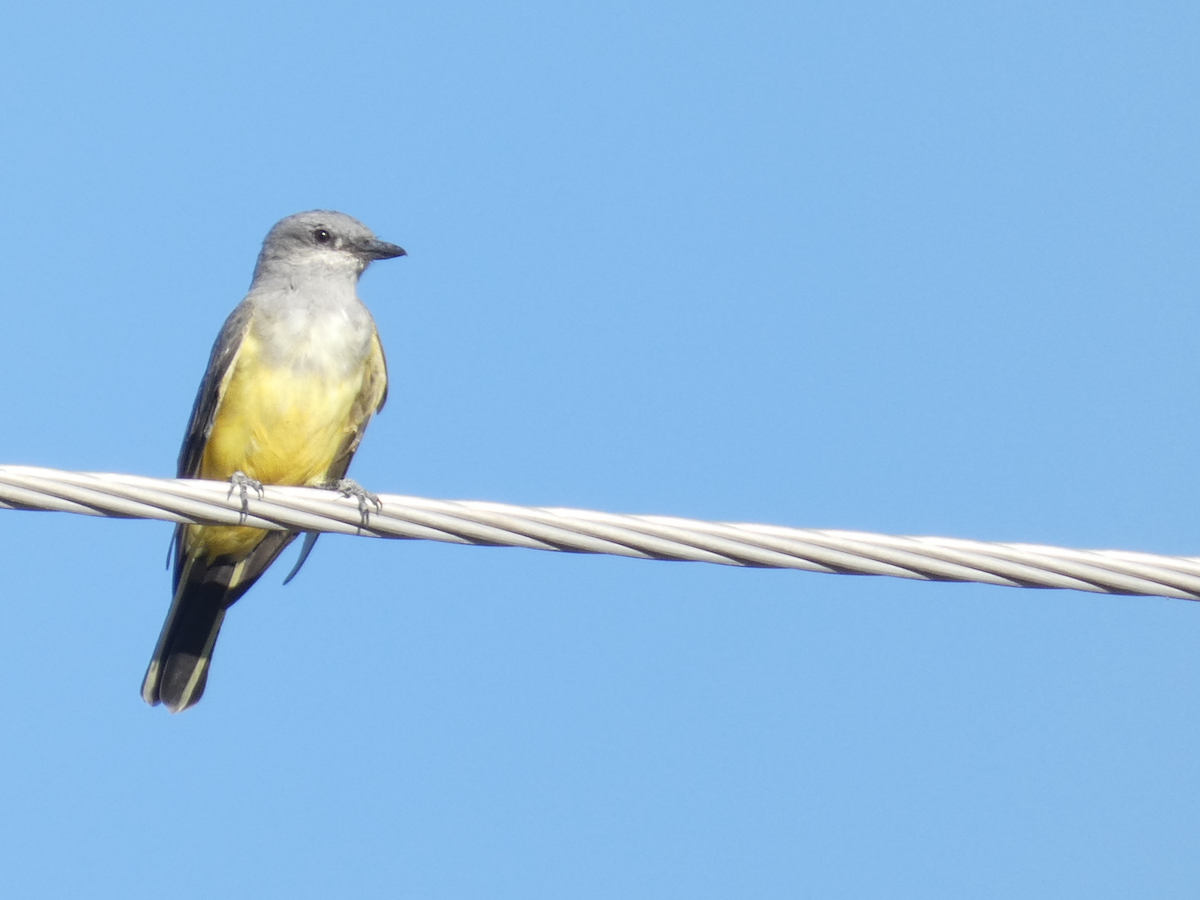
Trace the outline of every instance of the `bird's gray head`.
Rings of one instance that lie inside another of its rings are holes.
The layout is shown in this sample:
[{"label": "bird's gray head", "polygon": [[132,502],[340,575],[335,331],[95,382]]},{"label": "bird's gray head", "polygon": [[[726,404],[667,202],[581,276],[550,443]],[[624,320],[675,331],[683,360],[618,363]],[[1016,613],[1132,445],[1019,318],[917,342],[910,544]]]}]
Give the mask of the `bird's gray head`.
[{"label": "bird's gray head", "polygon": [[324,210],[316,210],[291,215],[278,222],[270,231],[265,239],[255,268],[254,279],[277,276],[344,277],[355,281],[372,261],[406,255],[402,247],[379,240],[362,222],[340,212]]}]

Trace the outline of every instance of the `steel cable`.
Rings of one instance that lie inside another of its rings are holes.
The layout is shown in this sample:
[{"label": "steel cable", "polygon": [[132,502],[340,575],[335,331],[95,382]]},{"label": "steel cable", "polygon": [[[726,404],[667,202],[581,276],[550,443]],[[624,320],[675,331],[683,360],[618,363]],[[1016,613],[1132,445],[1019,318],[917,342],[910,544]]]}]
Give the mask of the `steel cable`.
[{"label": "steel cable", "polygon": [[328,489],[264,486],[261,492],[221,482],[68,471],[22,466],[0,466],[0,508],[59,511],[120,518],[145,518],[199,524],[247,525],[264,528],[602,554],[661,560],[696,561],[747,567],[788,568],[839,574],[881,575],[935,581],[976,582],[1006,586],[1071,589],[1103,593],[1200,599],[1200,558],[1163,556],[1116,550],[1078,550],[1031,544],[981,542],[955,538],[894,536],[851,531],[806,529],[756,524],[713,522],[660,516],[624,515],[566,508],[526,507],[481,501],[448,501],[389,494],[379,495],[379,507]]}]

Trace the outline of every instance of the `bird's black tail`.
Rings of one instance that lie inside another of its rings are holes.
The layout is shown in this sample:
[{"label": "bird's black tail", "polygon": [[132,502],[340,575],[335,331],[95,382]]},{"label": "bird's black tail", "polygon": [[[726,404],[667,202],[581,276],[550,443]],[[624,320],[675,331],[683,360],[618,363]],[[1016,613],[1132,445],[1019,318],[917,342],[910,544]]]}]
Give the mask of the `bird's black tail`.
[{"label": "bird's black tail", "polygon": [[212,654],[227,609],[248,590],[297,534],[288,532],[264,531],[263,538],[244,560],[222,558],[209,562],[185,555],[182,529],[195,526],[181,526],[175,541],[175,594],[142,685],[142,698],[151,705],[164,704],[173,713],[186,709],[199,701],[205,689]]},{"label": "bird's black tail", "polygon": [[184,579],[180,584],[165,622],[142,686],[142,697],[150,704],[164,703],[173,714],[198,702],[204,691],[211,657],[227,607],[225,586],[213,583],[189,583]]}]

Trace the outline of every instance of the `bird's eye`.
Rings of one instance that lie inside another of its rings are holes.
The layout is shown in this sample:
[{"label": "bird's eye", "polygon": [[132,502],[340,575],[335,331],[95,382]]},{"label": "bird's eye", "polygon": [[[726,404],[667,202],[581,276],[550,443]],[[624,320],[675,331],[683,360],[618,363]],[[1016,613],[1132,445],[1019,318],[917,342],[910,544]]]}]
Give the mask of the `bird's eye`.
[{"label": "bird's eye", "polygon": [[313,237],[316,242],[320,244],[329,244],[332,240],[332,235],[326,228],[319,228],[313,231]]}]

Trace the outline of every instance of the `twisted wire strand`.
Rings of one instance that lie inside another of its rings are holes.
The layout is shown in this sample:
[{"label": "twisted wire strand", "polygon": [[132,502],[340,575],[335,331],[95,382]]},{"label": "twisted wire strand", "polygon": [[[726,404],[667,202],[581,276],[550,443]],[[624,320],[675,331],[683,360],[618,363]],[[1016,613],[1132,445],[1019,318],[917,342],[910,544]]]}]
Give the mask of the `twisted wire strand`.
[{"label": "twisted wire strand", "polygon": [[254,527],[586,553],[752,567],[787,568],[838,574],[880,575],[934,581],[975,582],[1005,586],[1070,589],[1102,593],[1200,599],[1200,559],[1114,550],[1079,550],[1031,544],[982,542],[955,538],[894,536],[842,530],[799,529],[772,525],[714,522],[660,516],[616,514],[567,508],[527,507],[482,501],[448,501],[389,494],[379,495],[379,507],[326,489],[266,486],[259,492],[220,482],[67,471],[25,466],[0,466],[0,508],[60,511],[108,517],[156,519],[195,524],[249,525]]}]

